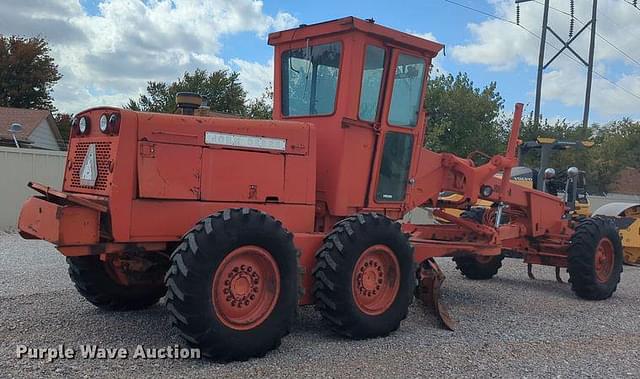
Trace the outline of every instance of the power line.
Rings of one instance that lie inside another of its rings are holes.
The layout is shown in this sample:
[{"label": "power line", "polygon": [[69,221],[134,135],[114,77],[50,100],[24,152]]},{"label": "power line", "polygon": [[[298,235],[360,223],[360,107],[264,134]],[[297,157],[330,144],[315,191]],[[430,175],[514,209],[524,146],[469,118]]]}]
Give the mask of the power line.
[{"label": "power line", "polygon": [[[634,58],[624,51],[611,42],[596,30],[596,35],[613,48],[634,63],[640,67],[640,61]],[[581,24],[584,25],[586,23],[579,18],[572,15],[568,12],[552,6],[549,6],[549,8],[558,12],[566,15],[573,18]],[[538,0],[534,0],[532,1],[538,4],[544,6],[544,4]]]},{"label": "power line", "polygon": [[514,25],[517,25],[516,22],[498,16],[494,14],[477,9],[451,0],[444,0],[444,1],[476,12],[497,19],[507,22]]},{"label": "power line", "polygon": [[[537,38],[541,40],[541,37],[527,28],[521,25],[516,24],[516,22],[507,19],[472,7],[450,0],[442,0],[444,1],[461,7],[496,19],[501,20],[510,24],[515,25],[521,28]],[[602,79],[608,82],[614,86],[620,89],[639,100],[640,100],[640,95],[636,94],[633,92],[621,86],[604,75],[595,70],[592,72]],[[561,54],[568,58],[581,67],[584,68],[584,65],[576,59],[564,51]],[[560,49],[551,43],[545,40],[545,44],[559,51]]]},{"label": "power line", "polygon": [[628,4],[630,5],[637,10],[640,11],[640,8],[638,8],[638,1],[628,2],[630,1],[622,0],[623,2]]}]

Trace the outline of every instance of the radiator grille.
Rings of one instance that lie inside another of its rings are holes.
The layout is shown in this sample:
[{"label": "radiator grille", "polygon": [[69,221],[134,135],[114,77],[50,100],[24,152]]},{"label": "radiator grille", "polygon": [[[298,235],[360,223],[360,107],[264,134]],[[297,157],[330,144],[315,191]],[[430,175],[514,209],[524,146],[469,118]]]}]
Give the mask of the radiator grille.
[{"label": "radiator grille", "polygon": [[[111,179],[112,145],[112,141],[83,141],[76,143],[73,147],[71,156],[70,179],[67,184],[70,190],[81,192],[107,195]],[[96,160],[98,172],[97,178],[94,186],[82,186],[80,180],[80,172],[89,147],[93,143],[96,148]]]}]

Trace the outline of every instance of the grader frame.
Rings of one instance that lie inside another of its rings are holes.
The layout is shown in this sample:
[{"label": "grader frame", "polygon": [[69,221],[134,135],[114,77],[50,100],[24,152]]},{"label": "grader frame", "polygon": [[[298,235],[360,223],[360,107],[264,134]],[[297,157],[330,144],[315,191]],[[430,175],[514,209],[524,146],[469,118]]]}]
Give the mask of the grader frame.
[{"label": "grader frame", "polygon": [[[80,293],[97,306],[109,309],[131,309],[152,305],[167,289],[167,305],[174,323],[189,344],[203,348],[203,354],[221,360],[257,357],[276,347],[290,327],[296,304],[315,304],[329,325],[340,333],[353,338],[383,336],[398,328],[416,286],[414,262],[418,264],[416,295],[433,305],[447,327],[454,324],[437,300],[443,276],[434,257],[457,257],[465,262],[463,267],[486,270],[507,250],[521,254],[527,263],[569,267],[578,296],[596,299],[610,297],[619,279],[619,239],[604,220],[591,220],[582,227],[568,216],[563,202],[555,196],[509,183],[510,171],[516,164],[522,104],[516,104],[507,150],[482,166],[448,153],[435,153],[421,146],[427,127],[423,102],[431,61],[444,46],[358,18],[349,17],[271,34],[268,42],[275,47],[274,120],[192,116],[194,106],[176,115],[146,113],[107,107],[92,108],[78,114],[72,128],[68,161],[62,192],[33,182],[30,186],[42,195],[26,200],[18,224],[23,237],[50,240],[69,260],[70,274]],[[397,222],[416,207],[429,207],[449,224],[419,225]],[[480,219],[450,216],[442,208],[469,209],[480,198],[496,204]],[[461,194],[461,200],[454,203],[438,200],[442,190]]]}]

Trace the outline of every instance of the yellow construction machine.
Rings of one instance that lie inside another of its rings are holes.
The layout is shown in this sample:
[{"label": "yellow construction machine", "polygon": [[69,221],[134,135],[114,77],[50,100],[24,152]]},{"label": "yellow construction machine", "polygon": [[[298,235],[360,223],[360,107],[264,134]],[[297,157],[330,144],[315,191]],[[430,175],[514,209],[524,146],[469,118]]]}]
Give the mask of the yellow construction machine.
[{"label": "yellow construction machine", "polygon": [[[564,195],[565,201],[568,207],[573,208],[571,214],[576,218],[596,216],[611,218],[616,225],[619,231],[624,251],[624,263],[631,265],[640,265],[640,204],[619,202],[611,203],[602,206],[592,213],[591,205],[586,188],[586,173],[574,167],[570,167],[568,170],[557,173],[555,169],[549,167],[551,155],[555,151],[588,148],[594,146],[592,141],[564,141],[551,138],[538,137],[535,141],[529,141],[521,144],[519,154],[520,166],[512,168],[511,182],[527,188],[533,188],[556,195]],[[540,165],[538,169],[534,169],[524,166],[524,158],[529,151],[540,149]],[[461,200],[460,194],[441,193],[440,200],[450,201],[453,204]],[[493,203],[480,199],[473,208],[487,209],[492,207]],[[450,208],[444,212],[457,216],[463,214],[463,210]],[[529,276],[533,277],[530,271]]]},{"label": "yellow construction machine", "polygon": [[640,265],[640,204],[636,203],[627,203],[617,202],[604,205],[597,209],[592,215],[611,218],[617,226],[620,235],[624,253],[624,263],[631,265]]}]

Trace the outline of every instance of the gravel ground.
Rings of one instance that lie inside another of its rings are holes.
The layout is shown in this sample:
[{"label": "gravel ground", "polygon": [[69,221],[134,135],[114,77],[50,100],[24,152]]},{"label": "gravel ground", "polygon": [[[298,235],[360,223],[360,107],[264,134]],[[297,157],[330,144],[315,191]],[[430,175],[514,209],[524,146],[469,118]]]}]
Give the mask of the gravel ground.
[{"label": "gravel ground", "polygon": [[457,273],[449,260],[439,260],[448,277],[443,289],[444,301],[460,325],[454,333],[436,327],[435,318],[415,302],[400,330],[386,338],[363,341],[351,341],[335,336],[325,327],[312,307],[302,307],[292,334],[285,338],[279,350],[269,353],[265,358],[223,365],[201,360],[136,360],[132,359],[90,360],[79,358],[48,363],[42,360],[16,358],[16,344],[24,344],[30,347],[55,347],[60,344],[77,349],[83,343],[134,350],[138,343],[149,347],[162,347],[183,343],[169,325],[169,318],[160,304],[141,312],[111,313],[100,311],[82,299],[73,288],[67,274],[64,259],[51,245],[40,241],[24,241],[18,235],[0,233],[0,377],[96,376],[117,377],[251,377],[426,377],[640,377],[640,268],[626,266],[618,291],[608,301],[590,302],[577,299],[566,284],[555,283],[553,268],[540,267],[535,269],[538,280],[532,281],[526,277],[526,267],[519,261],[507,260],[495,280],[480,282],[467,280]]}]

